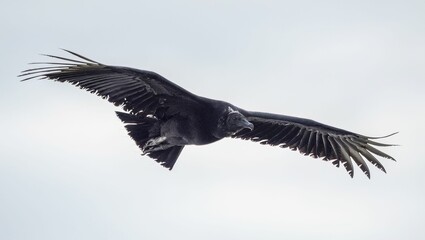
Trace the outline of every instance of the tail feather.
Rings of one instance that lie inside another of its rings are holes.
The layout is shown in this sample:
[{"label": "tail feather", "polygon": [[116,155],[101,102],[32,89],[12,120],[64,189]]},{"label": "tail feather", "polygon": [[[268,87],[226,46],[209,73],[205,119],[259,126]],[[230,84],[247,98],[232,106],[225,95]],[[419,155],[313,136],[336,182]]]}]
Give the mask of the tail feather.
[{"label": "tail feather", "polygon": [[[139,148],[143,151],[143,148],[145,145],[151,138],[158,137],[160,133],[159,123],[157,119],[152,117],[146,116],[142,116],[120,112],[116,112],[117,115],[124,124],[125,122],[125,127],[130,137],[135,141]],[[152,158],[163,166],[171,170],[179,156],[184,146],[174,146],[164,150],[156,151],[148,153],[147,155]]]},{"label": "tail feather", "polygon": [[164,150],[152,152],[147,155],[152,158],[153,158],[159,163],[170,170],[172,170],[173,167],[180,154],[184,147],[185,146],[175,146]]}]

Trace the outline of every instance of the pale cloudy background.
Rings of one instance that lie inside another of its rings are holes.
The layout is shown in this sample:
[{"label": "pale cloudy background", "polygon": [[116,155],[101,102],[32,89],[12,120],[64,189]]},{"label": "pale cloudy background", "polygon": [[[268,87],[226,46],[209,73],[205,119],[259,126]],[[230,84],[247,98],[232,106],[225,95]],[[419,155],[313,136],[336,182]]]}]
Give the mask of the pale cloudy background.
[{"label": "pale cloudy background", "polygon": [[[425,239],[425,152],[423,136],[425,129],[425,1],[129,1],[35,1],[3,0],[0,12],[1,109],[0,128],[0,239],[304,239],[387,239]],[[368,180],[357,167],[354,180],[342,169],[335,168],[332,164],[302,156],[296,152],[230,139],[209,146],[185,148],[173,171],[169,172],[150,159],[140,156],[140,152],[128,135],[113,111],[118,109],[102,99],[69,85],[45,81],[19,82],[16,76],[32,62],[47,60],[38,53],[66,55],[59,48],[69,49],[104,63],[129,66],[156,71],[189,90],[201,95],[229,101],[243,108],[305,117],[367,135],[383,135],[397,131],[401,132],[385,141],[402,145],[385,150],[399,161],[382,160],[389,174],[372,167],[372,179]]]}]

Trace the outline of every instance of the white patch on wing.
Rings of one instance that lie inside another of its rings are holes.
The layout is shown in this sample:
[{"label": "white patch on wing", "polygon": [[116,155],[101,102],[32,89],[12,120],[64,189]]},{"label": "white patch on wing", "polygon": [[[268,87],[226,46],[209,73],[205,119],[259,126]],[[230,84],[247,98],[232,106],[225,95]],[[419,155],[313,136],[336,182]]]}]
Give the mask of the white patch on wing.
[{"label": "white patch on wing", "polygon": [[235,110],[229,106],[228,109],[229,113],[235,113],[233,112],[238,113],[240,112]]}]

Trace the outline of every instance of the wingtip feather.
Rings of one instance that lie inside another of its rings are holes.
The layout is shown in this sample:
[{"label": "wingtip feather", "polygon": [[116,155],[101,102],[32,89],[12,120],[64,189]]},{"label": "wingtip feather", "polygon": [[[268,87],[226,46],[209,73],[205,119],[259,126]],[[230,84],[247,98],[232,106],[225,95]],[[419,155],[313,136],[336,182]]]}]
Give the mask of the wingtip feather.
[{"label": "wingtip feather", "polygon": [[387,138],[394,135],[398,134],[399,132],[398,131],[384,136],[375,137],[365,136],[366,138],[371,139],[380,139]]}]

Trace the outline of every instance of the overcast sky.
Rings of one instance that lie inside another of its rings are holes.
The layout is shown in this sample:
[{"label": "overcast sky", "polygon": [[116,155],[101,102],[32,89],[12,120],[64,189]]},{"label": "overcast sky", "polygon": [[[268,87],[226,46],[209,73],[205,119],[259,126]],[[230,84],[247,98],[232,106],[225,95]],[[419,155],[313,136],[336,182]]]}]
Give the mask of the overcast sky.
[{"label": "overcast sky", "polygon": [[[3,0],[0,12],[0,89],[0,133],[0,239],[152,239],[212,239],[353,239],[372,240],[425,239],[425,152],[423,136],[425,128],[425,1],[220,1],[119,1],[111,2],[96,0],[72,1],[15,1]],[[172,172],[143,156],[113,112],[120,109],[98,97],[69,85],[46,81],[20,82],[16,76],[32,62],[49,60],[40,53],[68,56],[59,48],[66,48],[103,63],[128,66],[155,71],[196,94],[228,101],[245,109],[304,117],[366,135],[380,136],[399,131],[400,133],[383,141],[402,145],[384,149],[398,161],[380,159],[388,171],[387,175],[371,165],[371,181],[356,167],[354,180],[344,170],[324,161],[307,157],[287,149],[274,148],[240,140],[227,139],[211,145],[185,147]]]}]

